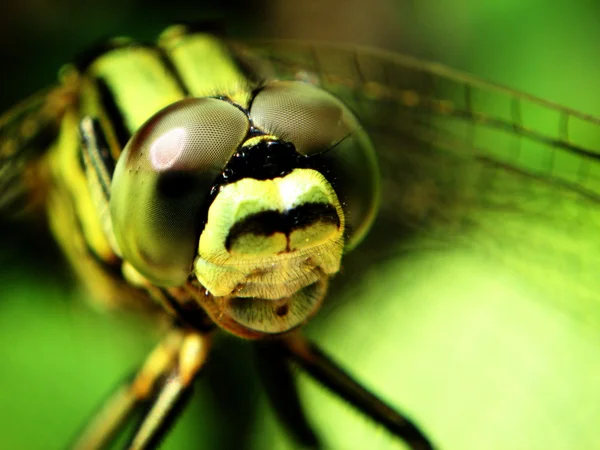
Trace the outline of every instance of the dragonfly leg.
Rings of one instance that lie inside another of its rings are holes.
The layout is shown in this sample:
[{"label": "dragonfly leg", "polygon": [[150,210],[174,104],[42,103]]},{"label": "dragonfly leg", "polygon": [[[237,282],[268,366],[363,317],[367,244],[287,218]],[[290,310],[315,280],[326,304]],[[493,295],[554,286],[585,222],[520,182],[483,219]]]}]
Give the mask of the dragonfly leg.
[{"label": "dragonfly leg", "polygon": [[210,344],[210,336],[196,331],[178,328],[174,328],[153,351],[131,381],[121,386],[104,404],[80,436],[73,447],[79,450],[89,450],[103,448],[119,433],[135,411],[144,405],[148,405],[146,412],[128,447],[132,449],[148,449],[158,444],[176,415],[191,392],[193,381],[204,364]]},{"label": "dragonfly leg", "polygon": [[298,333],[292,333],[279,341],[282,351],[286,353],[287,357],[301,366],[310,376],[345,400],[363,413],[371,418],[407,443],[412,450],[433,450],[434,446],[421,430],[405,416],[391,407],[352,378],[314,344]]},{"label": "dragonfly leg", "polygon": [[288,360],[285,356],[278,341],[258,341],[255,346],[258,370],[270,402],[282,423],[293,436],[299,444],[306,448],[321,448],[317,437],[310,425],[303,410],[298,393],[296,383]]}]

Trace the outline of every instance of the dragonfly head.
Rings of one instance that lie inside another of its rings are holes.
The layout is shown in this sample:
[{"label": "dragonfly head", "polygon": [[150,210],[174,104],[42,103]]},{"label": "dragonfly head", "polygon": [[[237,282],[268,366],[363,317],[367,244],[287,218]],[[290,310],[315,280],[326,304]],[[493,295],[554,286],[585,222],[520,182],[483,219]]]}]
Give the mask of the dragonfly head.
[{"label": "dragonfly head", "polygon": [[249,105],[239,105],[227,98],[198,98],[182,100],[160,111],[147,121],[130,140],[118,161],[112,182],[110,207],[112,226],[120,255],[153,284],[166,287],[180,286],[197,280],[207,292],[204,308],[218,325],[238,335],[283,333],[302,324],[317,310],[326,292],[327,279],[339,270],[343,252],[358,243],[374,219],[378,197],[377,165],[370,141],[352,113],[332,95],[311,85],[298,82],[270,82],[257,91]]}]

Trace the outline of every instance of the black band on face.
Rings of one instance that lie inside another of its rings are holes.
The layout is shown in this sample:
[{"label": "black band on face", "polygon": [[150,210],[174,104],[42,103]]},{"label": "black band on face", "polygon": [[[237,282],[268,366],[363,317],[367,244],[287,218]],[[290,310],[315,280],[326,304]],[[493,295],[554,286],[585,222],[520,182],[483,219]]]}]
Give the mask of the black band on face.
[{"label": "black band on face", "polygon": [[251,234],[259,236],[270,236],[278,232],[285,234],[287,237],[293,231],[308,227],[318,223],[331,224],[339,228],[340,224],[340,219],[335,209],[331,204],[313,203],[307,203],[284,212],[274,211],[265,211],[260,213],[254,214],[235,224],[231,229],[225,243],[226,249],[229,251],[234,240],[246,234]]}]

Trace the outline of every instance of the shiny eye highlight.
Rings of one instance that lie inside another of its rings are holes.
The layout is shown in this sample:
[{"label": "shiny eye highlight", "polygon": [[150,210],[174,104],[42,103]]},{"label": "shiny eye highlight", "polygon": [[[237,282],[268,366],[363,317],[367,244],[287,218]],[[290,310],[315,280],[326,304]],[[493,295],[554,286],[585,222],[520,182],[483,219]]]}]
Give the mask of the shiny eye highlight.
[{"label": "shiny eye highlight", "polygon": [[180,285],[187,280],[196,252],[201,224],[200,218],[214,180],[243,141],[249,129],[249,122],[244,112],[226,101],[213,98],[184,99],[167,107],[150,118],[129,141],[118,160],[112,182],[110,206],[112,225],[121,254],[142,274],[155,284],[162,286]]},{"label": "shiny eye highlight", "polygon": [[180,158],[189,138],[186,129],[181,127],[177,127],[167,131],[156,139],[150,146],[150,153],[152,165],[157,171],[162,171],[167,170],[174,166]]}]

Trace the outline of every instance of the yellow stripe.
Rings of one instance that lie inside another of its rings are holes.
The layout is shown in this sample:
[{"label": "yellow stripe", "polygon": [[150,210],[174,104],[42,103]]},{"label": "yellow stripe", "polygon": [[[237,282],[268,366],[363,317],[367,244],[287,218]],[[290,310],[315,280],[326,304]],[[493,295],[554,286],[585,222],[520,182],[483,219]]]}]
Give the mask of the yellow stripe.
[{"label": "yellow stripe", "polygon": [[171,59],[191,95],[196,97],[213,96],[225,96],[244,107],[248,107],[251,94],[251,88],[248,81],[241,72],[232,58],[226,46],[219,40],[212,36],[204,34],[183,34],[183,29],[175,27],[166,31],[161,37],[159,44]]},{"label": "yellow stripe", "polygon": [[176,81],[166,69],[157,51],[151,48],[139,47],[117,49],[99,57],[90,67],[88,73],[94,77],[101,77],[110,88],[128,129],[132,134],[150,117],[159,110],[183,98],[184,94],[178,85]]},{"label": "yellow stripe", "polygon": [[[78,117],[74,111],[70,111],[64,116],[61,128],[61,132],[55,148],[48,154],[51,169],[57,185],[63,185],[72,196],[73,206],[81,224],[83,234],[88,245],[97,256],[108,262],[115,260],[115,255],[102,227],[102,222],[92,199],[87,177],[79,162],[80,154],[80,146],[78,132]],[[68,233],[75,233],[76,231],[71,229]],[[54,211],[49,211],[52,216]]]}]

